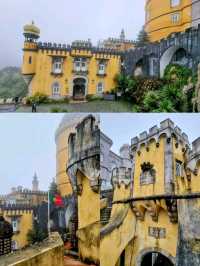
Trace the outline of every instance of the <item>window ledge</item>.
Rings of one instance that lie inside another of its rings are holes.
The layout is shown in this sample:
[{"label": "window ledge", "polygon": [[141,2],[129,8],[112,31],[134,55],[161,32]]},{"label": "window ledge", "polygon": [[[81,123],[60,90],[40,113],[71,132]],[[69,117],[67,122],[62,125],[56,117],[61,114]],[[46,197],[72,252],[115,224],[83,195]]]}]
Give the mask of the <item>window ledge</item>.
[{"label": "window ledge", "polygon": [[84,71],[82,71],[72,70],[72,73],[80,75],[88,75],[89,73],[89,71],[88,70]]},{"label": "window ledge", "polygon": [[106,73],[102,74],[104,73],[97,73],[97,76],[106,77],[108,75]]},{"label": "window ledge", "polygon": [[62,76],[63,74],[63,72],[59,73],[57,73],[51,72],[51,75],[58,76]]}]

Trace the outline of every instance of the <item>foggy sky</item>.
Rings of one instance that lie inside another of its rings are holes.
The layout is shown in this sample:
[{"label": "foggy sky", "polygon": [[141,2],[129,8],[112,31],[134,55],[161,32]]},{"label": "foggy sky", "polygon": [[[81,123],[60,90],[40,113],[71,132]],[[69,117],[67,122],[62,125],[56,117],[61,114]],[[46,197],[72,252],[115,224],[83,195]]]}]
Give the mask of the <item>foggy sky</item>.
[{"label": "foggy sky", "polygon": [[21,66],[23,39],[23,26],[28,23],[34,20],[35,24],[41,29],[41,41],[47,41],[59,43],[65,43],[69,44],[75,40],[86,40],[90,38],[95,45],[99,39],[104,39],[110,37],[118,37],[122,28],[125,28],[126,37],[129,39],[135,39],[144,22],[144,6],[145,0],[76,0],[72,1],[62,0],[53,1],[45,0],[0,0],[0,13],[0,68],[7,66]]},{"label": "foggy sky", "polygon": [[161,113],[159,114],[152,113],[148,114],[130,114],[126,113],[122,114],[111,113],[109,114],[101,114],[101,130],[109,137],[113,140],[112,150],[118,154],[120,147],[124,144],[130,144],[132,138],[137,136],[141,133],[148,130],[155,125],[160,125],[160,122],[168,118],[169,118],[179,127],[188,135],[190,143],[191,143],[200,136],[200,132],[199,128],[200,122],[200,118],[199,114],[166,114]]},{"label": "foggy sky", "polygon": [[0,195],[5,194],[10,192],[12,187],[21,186],[30,189],[32,188],[32,179],[35,171],[37,173],[40,184],[40,189],[47,190],[50,183],[56,174],[56,157],[55,132],[64,114],[0,114],[0,145],[1,149],[0,156]]}]

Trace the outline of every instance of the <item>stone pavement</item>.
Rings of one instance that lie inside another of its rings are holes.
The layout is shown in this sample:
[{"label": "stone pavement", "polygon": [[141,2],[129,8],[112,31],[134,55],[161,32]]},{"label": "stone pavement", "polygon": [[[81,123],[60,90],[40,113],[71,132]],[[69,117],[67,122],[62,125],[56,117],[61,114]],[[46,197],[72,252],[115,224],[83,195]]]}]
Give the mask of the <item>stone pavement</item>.
[{"label": "stone pavement", "polygon": [[15,112],[16,111],[16,107],[13,103],[12,105],[0,105],[0,113]]},{"label": "stone pavement", "polygon": [[[67,266],[88,266],[88,264],[83,263],[78,260],[77,260],[70,256],[65,256],[64,259],[64,265]],[[90,266],[96,266],[91,264],[90,264]]]}]

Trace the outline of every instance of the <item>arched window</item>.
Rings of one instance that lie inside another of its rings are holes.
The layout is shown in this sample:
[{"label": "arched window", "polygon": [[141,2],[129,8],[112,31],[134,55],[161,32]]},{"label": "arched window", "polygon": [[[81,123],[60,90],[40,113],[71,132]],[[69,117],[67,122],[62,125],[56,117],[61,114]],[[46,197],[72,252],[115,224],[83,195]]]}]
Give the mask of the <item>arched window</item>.
[{"label": "arched window", "polygon": [[100,75],[104,75],[105,73],[106,66],[104,62],[99,62],[98,69],[98,74]]},{"label": "arched window", "polygon": [[60,84],[58,82],[54,82],[52,86],[52,96],[60,96]]},{"label": "arched window", "polygon": [[29,64],[32,64],[32,58],[33,57],[29,56]]},{"label": "arched window", "polygon": [[104,87],[103,82],[99,82],[97,86],[97,93],[99,94],[103,93],[104,89]]},{"label": "arched window", "polygon": [[61,74],[62,73],[63,59],[61,58],[54,58],[53,61],[53,73],[56,74]]}]

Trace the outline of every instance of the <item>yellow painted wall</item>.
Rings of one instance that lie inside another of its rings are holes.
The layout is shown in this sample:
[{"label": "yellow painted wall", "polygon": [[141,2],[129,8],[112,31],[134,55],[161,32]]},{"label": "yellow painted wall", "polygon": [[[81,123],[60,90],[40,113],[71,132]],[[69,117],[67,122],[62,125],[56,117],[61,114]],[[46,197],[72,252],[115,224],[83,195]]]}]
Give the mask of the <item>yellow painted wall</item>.
[{"label": "yellow painted wall", "polygon": [[[116,74],[120,73],[121,58],[119,55],[101,54],[92,54],[90,50],[86,51],[77,49],[70,52],[68,51],[59,51],[43,50],[39,49],[36,51],[32,51],[32,47],[28,48],[31,44],[25,42],[24,57],[22,68],[22,75],[29,75],[33,74],[33,78],[29,86],[30,95],[33,95],[38,92],[43,93],[49,96],[52,96],[52,86],[54,82],[58,81],[60,85],[60,96],[64,97],[67,96],[71,97],[73,88],[73,80],[77,77],[85,77],[87,80],[87,94],[92,95],[97,94],[97,86],[99,82],[103,82],[104,86],[104,92],[110,91],[115,88],[115,84],[114,79]],[[79,76],[75,73],[73,73],[73,56],[82,57],[87,57],[88,61],[88,74]],[[52,70],[52,56],[57,57],[64,57],[63,68],[63,75],[59,75],[51,74]],[[99,59],[104,59],[107,61],[106,74],[105,76],[101,76],[97,75],[98,71],[98,63]],[[29,58],[31,55],[33,58],[33,63],[29,65]]]},{"label": "yellow painted wall", "polygon": [[[135,165],[134,180],[134,196],[136,197],[140,197],[141,195],[146,196],[162,194],[165,192],[164,187],[164,156],[165,142],[165,138],[161,137],[161,138],[159,142],[159,147],[156,147],[156,143],[155,141],[151,141],[148,146],[149,150],[147,151],[145,144],[141,146],[139,153],[136,153]],[[141,165],[145,162],[149,162],[154,165],[154,169],[156,170],[156,180],[155,184],[150,184],[141,186],[140,183],[140,176],[142,171],[141,169]]]},{"label": "yellow painted wall", "polygon": [[78,240],[79,246],[79,252],[80,256],[83,260],[87,258],[88,259],[97,263],[99,262],[99,258],[100,224],[100,198],[99,193],[95,193],[91,188],[88,177],[87,177],[79,171],[78,171],[77,175],[78,181],[82,183],[82,194],[78,196],[78,230],[77,234],[79,241]]},{"label": "yellow painted wall", "polygon": [[[153,41],[158,41],[163,38],[165,38],[172,33],[184,31],[186,29],[191,26],[192,20],[192,1],[190,0],[182,0],[180,5],[179,5],[175,7],[171,7],[170,0],[146,0],[146,5],[145,9],[146,13],[146,21],[145,28],[150,37],[150,41],[155,42]],[[174,24],[171,20],[171,15],[174,13],[178,13],[180,14],[180,18],[179,22]]]},{"label": "yellow painted wall", "polygon": [[11,223],[12,216],[13,217],[18,217],[19,219],[19,226],[18,228],[19,232],[16,232],[12,238],[13,241],[14,239],[17,243],[17,248],[20,249],[28,245],[27,238],[27,234],[30,229],[32,229],[33,225],[33,211],[24,211],[20,210],[12,211],[14,210],[10,210],[8,211],[4,211],[3,215],[6,220]]},{"label": "yellow painted wall", "polygon": [[23,250],[23,252],[18,252],[4,256],[0,258],[0,265],[26,266],[63,266],[64,264],[64,247],[63,242],[58,233],[52,233],[49,242],[45,241],[39,248],[37,246],[29,247]]}]

